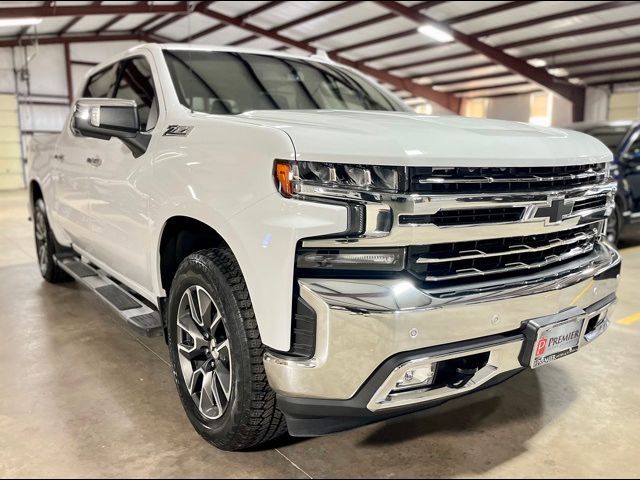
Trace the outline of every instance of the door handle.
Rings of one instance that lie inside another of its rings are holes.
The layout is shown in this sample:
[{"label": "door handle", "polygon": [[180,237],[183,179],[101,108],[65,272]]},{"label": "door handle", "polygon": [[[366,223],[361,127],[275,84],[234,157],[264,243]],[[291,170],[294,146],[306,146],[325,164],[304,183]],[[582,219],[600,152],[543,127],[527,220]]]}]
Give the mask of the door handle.
[{"label": "door handle", "polygon": [[102,160],[98,157],[87,157],[86,160],[86,162],[92,166],[97,167],[98,167],[102,164]]}]

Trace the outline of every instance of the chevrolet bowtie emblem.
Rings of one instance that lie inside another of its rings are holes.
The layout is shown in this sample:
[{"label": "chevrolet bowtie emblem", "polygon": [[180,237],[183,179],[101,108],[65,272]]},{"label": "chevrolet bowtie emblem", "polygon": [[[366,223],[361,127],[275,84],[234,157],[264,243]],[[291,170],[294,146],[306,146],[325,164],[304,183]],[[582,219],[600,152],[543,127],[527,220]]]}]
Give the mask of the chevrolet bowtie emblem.
[{"label": "chevrolet bowtie emblem", "polygon": [[549,200],[549,206],[545,207],[538,207],[535,214],[534,218],[547,218],[549,219],[548,223],[552,224],[561,222],[565,215],[572,213],[574,202],[566,202],[564,197],[556,197]]}]

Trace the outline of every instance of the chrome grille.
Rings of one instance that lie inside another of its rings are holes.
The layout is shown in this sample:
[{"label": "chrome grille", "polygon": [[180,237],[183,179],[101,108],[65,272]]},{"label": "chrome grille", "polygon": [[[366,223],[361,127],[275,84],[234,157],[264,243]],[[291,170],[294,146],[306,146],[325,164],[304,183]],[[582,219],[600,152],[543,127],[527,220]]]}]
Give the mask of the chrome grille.
[{"label": "chrome grille", "polygon": [[461,167],[413,167],[409,169],[410,191],[418,193],[445,194],[504,193],[554,190],[589,185],[598,183],[605,179],[607,175],[605,163],[548,167],[479,167],[475,168]]},{"label": "chrome grille", "polygon": [[592,224],[572,229],[550,233],[518,237],[417,246],[408,247],[408,269],[411,274],[427,282],[446,282],[490,278],[517,273],[538,270],[587,254],[592,251],[600,233],[600,224]]},{"label": "chrome grille", "polygon": [[576,201],[573,206],[572,213],[587,210],[606,208],[608,200],[607,196],[602,195],[598,196],[589,197]]},{"label": "chrome grille", "polygon": [[517,208],[489,208],[469,209],[441,210],[432,215],[401,215],[398,222],[403,225],[433,224],[440,227],[494,223],[514,222],[521,219],[525,209],[522,207]]}]

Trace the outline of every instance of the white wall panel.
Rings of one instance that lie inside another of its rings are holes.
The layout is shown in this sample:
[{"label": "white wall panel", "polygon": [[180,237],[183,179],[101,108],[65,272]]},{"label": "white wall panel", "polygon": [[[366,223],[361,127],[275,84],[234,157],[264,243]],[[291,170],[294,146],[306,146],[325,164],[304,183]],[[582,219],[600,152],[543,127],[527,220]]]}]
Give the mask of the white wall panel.
[{"label": "white wall panel", "polygon": [[[15,49],[16,55],[16,64],[19,69],[25,65],[25,57],[29,59],[28,67],[30,74],[30,90],[32,95],[67,95],[67,88],[65,66],[64,49],[62,45],[42,45],[36,48],[30,46],[26,51],[26,56],[24,50],[19,48]],[[21,93],[26,93],[26,88],[21,88]]]},{"label": "white wall panel", "polygon": [[51,105],[29,104],[20,104],[20,114],[21,126],[23,131],[55,132],[61,131],[66,121],[69,110],[69,105]]}]

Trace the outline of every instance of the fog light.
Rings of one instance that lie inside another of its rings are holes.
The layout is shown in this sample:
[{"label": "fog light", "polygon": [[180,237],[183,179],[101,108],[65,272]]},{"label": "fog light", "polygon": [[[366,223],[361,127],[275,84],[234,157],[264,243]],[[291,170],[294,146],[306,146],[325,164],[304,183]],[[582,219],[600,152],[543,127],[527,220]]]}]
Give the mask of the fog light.
[{"label": "fog light", "polygon": [[431,385],[434,381],[437,363],[433,363],[429,365],[413,368],[406,371],[402,379],[396,383],[395,391],[399,391],[416,388],[417,387],[423,387]]}]

